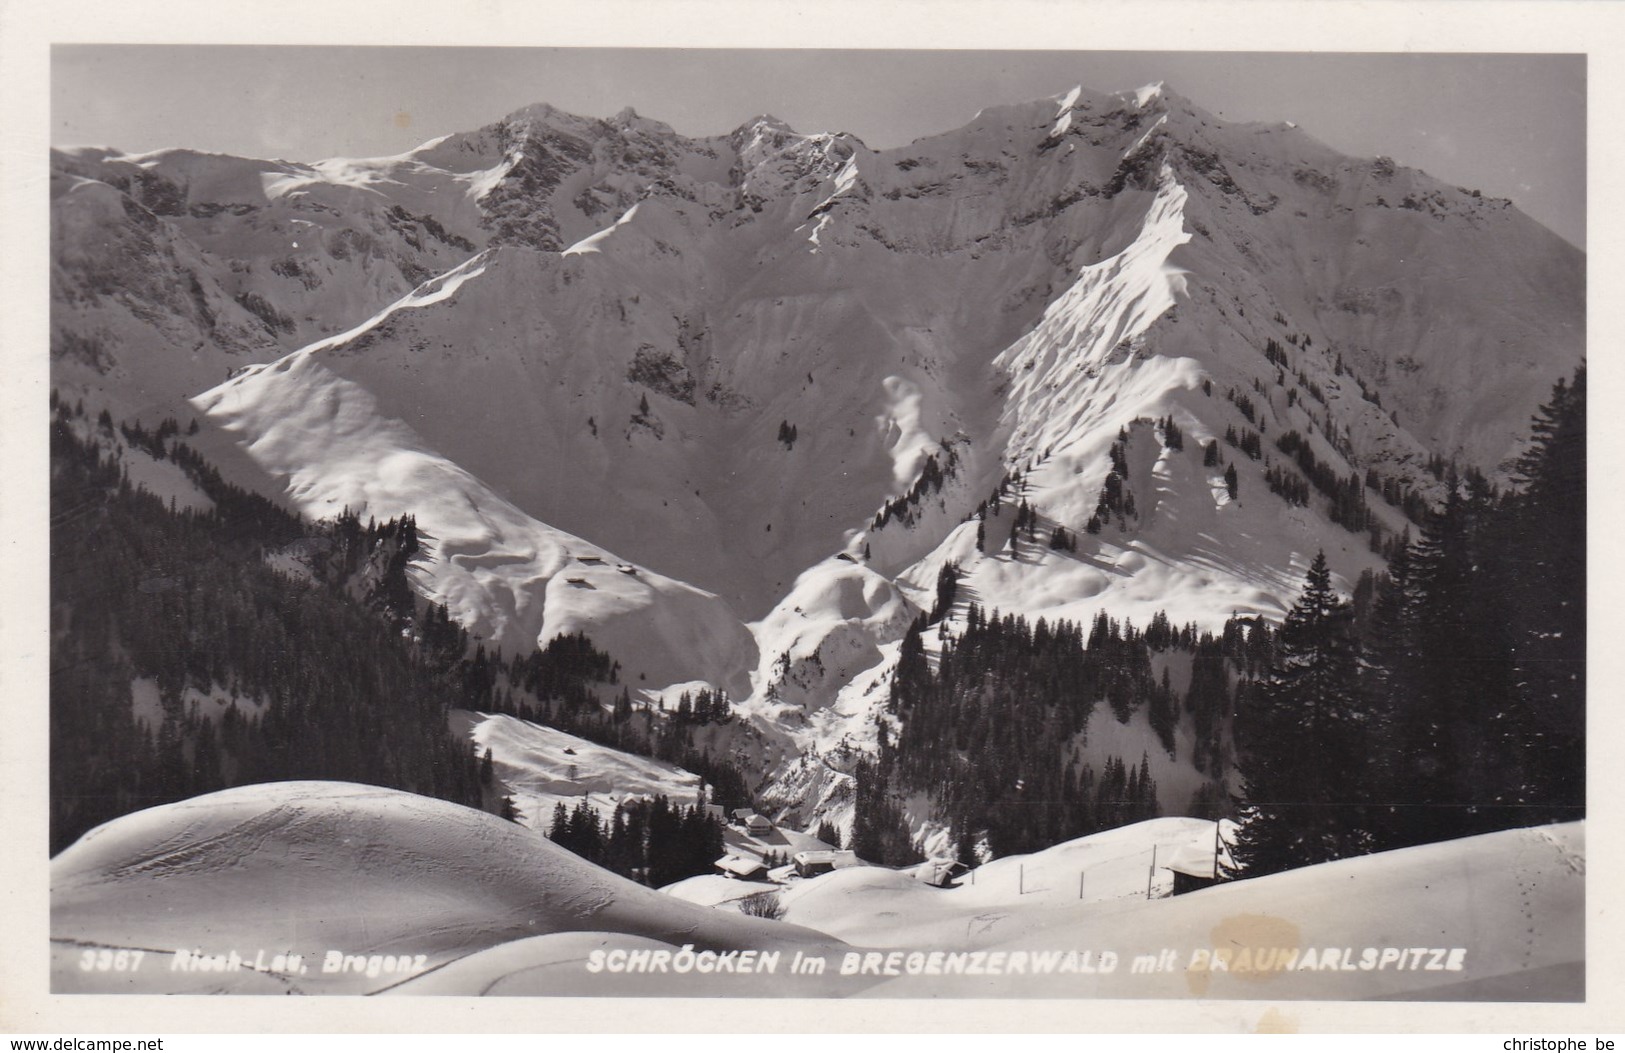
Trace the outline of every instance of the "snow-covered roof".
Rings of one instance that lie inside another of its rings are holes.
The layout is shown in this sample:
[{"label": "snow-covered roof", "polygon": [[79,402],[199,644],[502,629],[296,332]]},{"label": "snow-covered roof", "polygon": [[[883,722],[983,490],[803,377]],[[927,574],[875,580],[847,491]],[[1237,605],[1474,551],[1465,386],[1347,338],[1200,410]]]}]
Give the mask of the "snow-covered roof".
[{"label": "snow-covered roof", "polygon": [[1210,879],[1214,877],[1214,855],[1211,845],[1205,850],[1195,844],[1180,847],[1170,859],[1161,864],[1162,868],[1178,873],[1194,877]]},{"label": "snow-covered roof", "polygon": [[855,852],[847,850],[808,850],[795,853],[792,858],[795,863],[807,866],[828,864],[836,868],[859,865]]},{"label": "snow-covered roof", "polygon": [[761,860],[735,856],[726,856],[715,862],[715,866],[726,873],[740,877],[751,877],[764,872],[766,868]]},{"label": "snow-covered roof", "polygon": [[915,871],[916,878],[925,883],[938,886],[946,885],[956,873],[970,869],[956,860],[929,860],[917,867]]},{"label": "snow-covered roof", "polygon": [[[1209,833],[1178,848],[1170,857],[1159,864],[1161,868],[1192,877],[1211,879],[1215,878],[1215,837]],[[1221,868],[1229,868],[1234,865],[1229,850],[1228,840],[1234,836],[1235,824],[1229,823],[1225,831],[1226,841],[1219,860]]]}]

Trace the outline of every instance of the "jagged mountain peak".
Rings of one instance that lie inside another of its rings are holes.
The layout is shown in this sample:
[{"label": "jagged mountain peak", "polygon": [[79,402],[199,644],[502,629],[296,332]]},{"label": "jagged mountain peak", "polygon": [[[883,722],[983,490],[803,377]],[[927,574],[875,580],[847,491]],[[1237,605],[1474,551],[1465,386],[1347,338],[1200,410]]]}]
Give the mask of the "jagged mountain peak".
[{"label": "jagged mountain peak", "polygon": [[688,141],[666,123],[640,114],[634,107],[627,105],[608,118],[591,117],[570,112],[546,102],[536,102],[511,112],[485,130],[494,131],[507,147],[512,148],[530,139],[547,139],[560,135],[571,136],[594,142],[610,137],[646,135],[678,141]]},{"label": "jagged mountain peak", "polygon": [[740,124],[731,135],[735,137],[742,135],[747,135],[760,129],[791,134],[797,134],[794,128],[787,122],[773,115],[764,113],[755,116]]},{"label": "jagged mountain peak", "polygon": [[543,100],[520,107],[504,116],[503,120],[510,123],[516,123],[530,121],[542,122],[559,121],[575,122],[590,120],[553,106]]},{"label": "jagged mountain peak", "polygon": [[608,122],[619,129],[653,135],[667,136],[677,138],[677,134],[671,126],[661,121],[639,114],[631,105],[623,107]]},{"label": "jagged mountain peak", "polygon": [[1183,99],[1169,89],[1164,81],[1155,81],[1135,89],[1120,91],[1115,94],[1126,102],[1132,99],[1136,108],[1145,109],[1150,102],[1161,100],[1166,104],[1177,99]]}]

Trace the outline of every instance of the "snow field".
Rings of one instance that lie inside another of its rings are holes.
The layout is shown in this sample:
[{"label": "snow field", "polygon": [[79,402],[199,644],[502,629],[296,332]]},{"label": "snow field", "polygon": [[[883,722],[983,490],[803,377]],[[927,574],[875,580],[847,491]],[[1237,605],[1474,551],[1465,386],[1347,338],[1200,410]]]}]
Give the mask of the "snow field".
[{"label": "snow field", "polygon": [[[479,950],[532,936],[568,932],[620,933],[678,946],[686,943],[719,949],[831,943],[797,927],[713,911],[678,901],[597,868],[523,827],[475,810],[397,791],[344,783],[290,782],[237,788],[124,816],[90,832],[51,861],[53,984],[57,990],[144,993],[375,992]],[[227,971],[175,969],[170,951],[198,949],[205,958],[235,952],[245,961],[299,953],[307,970],[272,974],[250,968]],[[152,960],[134,972],[81,971],[76,950],[86,947],[145,949]],[[332,950],[359,957],[386,956],[398,962],[394,970],[324,972],[320,964]]]},{"label": "snow field", "polygon": [[545,836],[557,804],[572,809],[583,800],[607,822],[618,803],[664,795],[675,805],[694,806],[702,785],[701,777],[672,764],[617,751],[558,730],[503,714],[489,715],[458,710],[451,715],[452,731],[471,740],[480,756],[491,750],[494,774],[514,803],[523,825]]},{"label": "snow field", "polygon": [[[1143,899],[1149,852],[1187,852],[1210,836],[1213,824],[1189,819],[1155,820],[978,867],[975,885],[933,889],[908,872],[858,867],[795,883],[779,891],[785,921],[744,918],[710,880],[684,883],[672,891],[722,905],[701,907],[610,875],[514,824],[445,802],[353,784],[291,782],[239,788],[124,816],[89,833],[52,861],[53,988],[62,992],[211,993],[696,994],[1334,999],[1438,997],[1580,999],[1584,956],[1584,824],[1516,830],[1357,858],[1162,899]],[[604,968],[611,951],[664,953],[663,963],[684,950],[733,954],[726,975]],[[808,978],[754,974],[736,966],[775,951],[786,958],[800,952],[855,966]],[[86,969],[84,950],[137,951],[151,962],[123,971]],[[1152,876],[1154,895],[1167,886],[1161,873]],[[877,966],[860,972],[853,954]]]}]

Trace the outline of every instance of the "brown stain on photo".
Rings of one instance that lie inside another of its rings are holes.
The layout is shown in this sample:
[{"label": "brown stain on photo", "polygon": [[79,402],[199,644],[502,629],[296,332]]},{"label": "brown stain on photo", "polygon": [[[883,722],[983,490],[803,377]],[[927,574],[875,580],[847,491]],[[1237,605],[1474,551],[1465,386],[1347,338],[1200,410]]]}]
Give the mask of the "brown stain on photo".
[{"label": "brown stain on photo", "polygon": [[[1302,936],[1298,926],[1283,918],[1268,915],[1238,914],[1223,919],[1211,929],[1209,947],[1215,954],[1228,949],[1232,962],[1245,950],[1250,951],[1249,959],[1257,959],[1260,952],[1287,951],[1301,947]],[[1266,968],[1244,970],[1201,968],[1187,970],[1186,977],[1191,993],[1197,997],[1206,996],[1214,970],[1251,982],[1267,982],[1279,976],[1279,967],[1269,967],[1266,960]]]},{"label": "brown stain on photo", "polygon": [[412,116],[409,112],[401,111],[396,113],[393,119],[394,126],[400,129],[406,129],[410,127],[412,123]]},{"label": "brown stain on photo", "polygon": [[1263,1013],[1252,1032],[1256,1034],[1293,1034],[1298,1032],[1296,1019],[1273,1007]]}]

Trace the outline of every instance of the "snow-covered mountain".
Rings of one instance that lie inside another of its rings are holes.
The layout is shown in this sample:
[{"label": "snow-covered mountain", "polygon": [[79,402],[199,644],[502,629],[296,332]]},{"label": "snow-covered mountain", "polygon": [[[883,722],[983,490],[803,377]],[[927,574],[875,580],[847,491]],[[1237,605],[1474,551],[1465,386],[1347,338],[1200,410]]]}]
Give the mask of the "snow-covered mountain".
[{"label": "snow-covered mountain", "polygon": [[[1364,495],[1378,534],[1397,536],[1406,520],[1366,484],[1437,497],[1429,459],[1452,459],[1495,473],[1513,452],[1538,401],[1584,352],[1584,256],[1511,206],[1391,163],[1342,156],[1291,125],[1228,124],[1159,86],[1115,95],[1083,91],[984,111],[962,129],[880,152],[845,134],[801,134],[766,116],[723,136],[693,140],[628,110],[605,122],[537,106],[393,158],[290,164],[172,151],[135,157],[97,149],[55,155],[53,352],[58,386],[129,412],[198,414],[253,464],[241,477],[312,514],[415,515],[432,557],[415,584],[480,636],[512,652],[578,629],[615,655],[643,692],[701,680],[725,688],[760,729],[804,751],[777,766],[778,798],[836,814],[846,758],[869,744],[902,632],[931,603],[941,567],[959,565],[959,603],[1084,622],[1101,608],[1144,625],[1156,611],[1212,628],[1233,612],[1279,615],[1319,549],[1346,584],[1379,561],[1366,530],[1347,530],[1302,466]],[[1146,735],[1115,743],[1130,757]],[[1015,531],[1023,501],[1034,524]]]}]

